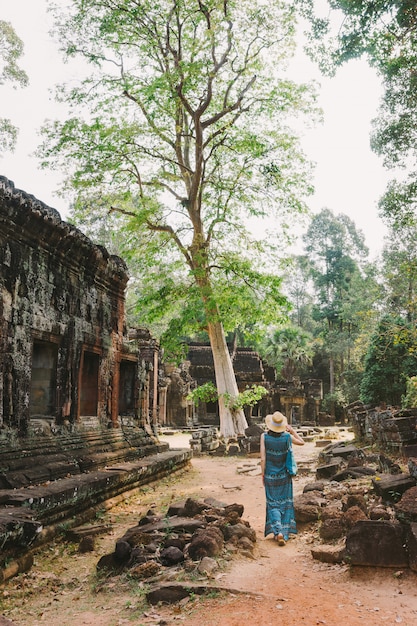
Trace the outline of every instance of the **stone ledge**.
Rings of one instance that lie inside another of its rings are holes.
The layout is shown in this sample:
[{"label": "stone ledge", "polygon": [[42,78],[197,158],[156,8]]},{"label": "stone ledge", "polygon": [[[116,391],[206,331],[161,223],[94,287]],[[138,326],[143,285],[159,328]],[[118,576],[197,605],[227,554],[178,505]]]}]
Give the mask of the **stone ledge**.
[{"label": "stone ledge", "polygon": [[95,514],[95,507],[119,495],[143,485],[157,480],[187,466],[192,457],[192,452],[188,448],[178,450],[169,450],[134,461],[112,466],[102,470],[61,479],[45,485],[0,491],[0,544],[2,551],[0,566],[11,559],[20,557],[26,552],[45,542],[45,536],[51,541],[53,532],[48,533],[48,527],[71,520],[77,522],[77,517]]}]

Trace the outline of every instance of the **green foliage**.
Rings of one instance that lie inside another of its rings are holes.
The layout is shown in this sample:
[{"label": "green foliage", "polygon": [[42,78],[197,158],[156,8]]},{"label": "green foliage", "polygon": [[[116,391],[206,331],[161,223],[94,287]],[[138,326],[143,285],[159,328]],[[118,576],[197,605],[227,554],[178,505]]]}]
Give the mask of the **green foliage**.
[{"label": "green foliage", "polygon": [[244,391],[239,393],[237,397],[232,397],[228,395],[225,399],[226,404],[232,411],[236,411],[246,406],[253,406],[259,402],[268,392],[266,388],[262,386],[258,385],[252,385],[251,387],[247,387]]},{"label": "green foliage", "polygon": [[[0,19],[0,87],[6,83],[11,83],[14,85],[26,86],[28,82],[28,78],[25,72],[19,67],[18,62],[23,53],[23,44],[10,23]],[[16,142],[18,130],[9,119],[0,118],[0,153],[13,150]]]},{"label": "green foliage", "polygon": [[406,379],[406,393],[402,397],[402,401],[401,406],[404,408],[412,408],[417,407],[417,376],[413,376]]},{"label": "green foliage", "polygon": [[409,324],[403,319],[386,316],[380,323],[377,330],[371,340],[365,360],[364,373],[361,384],[361,400],[368,404],[377,405],[383,402],[396,406],[400,406],[402,397],[406,391],[406,379],[417,374],[417,339],[414,325]]},{"label": "green foliage", "polygon": [[[227,393],[221,395],[224,397],[225,403],[232,411],[236,411],[246,406],[253,406],[269,393],[263,386],[253,385],[251,387],[247,387],[244,391],[239,393],[238,396],[232,396]],[[201,402],[216,402],[219,398],[217,389],[212,382],[209,382],[196,388],[188,394],[187,399],[195,403],[196,405]]]},{"label": "green foliage", "polygon": [[[65,121],[45,124],[44,142],[40,149],[43,166],[66,171],[66,190],[75,196],[73,217],[77,224],[89,224],[97,235],[114,240],[113,231],[117,228],[116,242],[132,273],[128,314],[157,333],[169,355],[181,354],[182,338],[207,328],[209,323],[221,320],[226,331],[249,328],[255,338],[261,326],[283,318],[288,308],[277,273],[279,253],[287,241],[286,223],[306,211],[305,198],[312,192],[310,167],[290,126],[295,116],[314,114],[316,96],[312,87],[280,78],[294,49],[295,13],[291,4],[280,2],[172,0],[159,2],[127,0],[73,0],[70,14],[56,10],[57,30],[67,57],[81,56],[91,65],[91,74],[78,85],[63,85],[57,94],[71,108],[71,117]],[[281,236],[270,229],[271,221],[280,226]],[[99,213],[105,217],[102,223],[96,219]]]},{"label": "green foliage", "polygon": [[292,381],[296,375],[300,373],[304,367],[311,364],[314,352],[313,337],[307,332],[298,327],[290,325],[282,328],[278,328],[272,331],[266,338],[264,343],[262,352],[267,362],[279,372],[285,381]]},{"label": "green foliage", "polygon": [[342,416],[343,410],[347,405],[348,401],[341,387],[337,387],[334,392],[325,394],[322,403],[322,410],[329,413],[334,414],[337,418]]},{"label": "green foliage", "polygon": [[190,392],[187,397],[187,400],[192,401],[196,406],[201,402],[205,403],[214,402],[218,400],[218,395],[216,386],[212,382],[208,382],[198,387]]},{"label": "green foliage", "polygon": [[[376,315],[375,304],[379,298],[379,290],[375,278],[375,268],[365,262],[367,251],[362,233],[356,230],[354,223],[345,215],[335,215],[328,209],[324,209],[314,216],[304,238],[306,252],[308,259],[305,264],[313,283],[314,302],[311,315],[316,324],[312,327],[316,341],[315,362],[319,361],[326,366],[329,375],[325,383],[331,395],[343,385],[344,375],[352,366],[357,370],[361,355],[359,338],[368,331]],[[325,375],[322,369],[319,378]]]},{"label": "green foliage", "polygon": [[[405,168],[412,170],[406,184],[393,183],[388,190],[382,213],[383,217],[397,218],[404,209],[402,220],[408,217],[410,205],[402,200],[409,193],[414,199],[417,162],[417,56],[415,52],[417,44],[417,15],[416,2],[408,0],[328,0],[331,10],[327,20],[316,20],[313,1],[299,0],[312,24],[310,39],[312,54],[319,62],[323,70],[330,73],[347,60],[365,56],[383,80],[384,93],[378,117],[374,122],[371,144],[373,150],[384,158],[384,164],[389,168]],[[394,192],[399,202],[392,202]]]}]

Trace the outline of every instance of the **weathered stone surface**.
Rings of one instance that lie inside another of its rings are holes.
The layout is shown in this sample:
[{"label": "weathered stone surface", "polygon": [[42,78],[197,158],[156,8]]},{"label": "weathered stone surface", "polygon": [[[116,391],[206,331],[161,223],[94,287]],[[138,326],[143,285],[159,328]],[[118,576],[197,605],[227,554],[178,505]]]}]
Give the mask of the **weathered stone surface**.
[{"label": "weathered stone surface", "polygon": [[202,574],[205,574],[210,575],[215,571],[218,569],[218,564],[216,560],[212,558],[208,557],[204,557],[200,562],[197,568],[198,572]]},{"label": "weathered stone surface", "polygon": [[384,501],[394,502],[398,501],[403,493],[416,485],[416,479],[408,474],[399,474],[401,475],[387,476],[379,476],[371,480],[376,494],[382,497]]},{"label": "weathered stone surface", "polygon": [[84,554],[89,552],[93,552],[95,549],[95,540],[93,536],[88,535],[84,537],[83,537],[80,542],[78,547],[78,551],[80,554]]},{"label": "weathered stone surface", "polygon": [[362,466],[363,467],[349,467],[338,472],[332,477],[332,480],[340,482],[341,481],[352,479],[358,479],[363,478],[363,476],[371,475],[375,475],[376,471],[374,469]]},{"label": "weathered stone surface", "polygon": [[340,519],[343,515],[342,507],[340,502],[329,501],[331,502],[327,506],[323,507],[320,513],[320,519],[323,521],[329,519]]},{"label": "weathered stone surface", "polygon": [[241,539],[239,538],[245,537],[249,538],[252,542],[256,542],[256,533],[253,528],[248,525],[241,523],[237,524],[231,525],[226,525],[223,530],[226,541],[228,541],[232,538]]},{"label": "weathered stone surface", "polygon": [[392,516],[391,515],[389,511],[383,506],[382,505],[378,505],[378,506],[371,507],[369,510],[369,519],[374,520],[390,520]]},{"label": "weathered stone surface", "polygon": [[344,561],[345,553],[345,542],[337,545],[330,545],[324,544],[315,546],[311,550],[312,557],[317,560],[324,563],[335,564],[341,563]]},{"label": "weathered stone surface", "polygon": [[33,544],[42,529],[42,523],[34,519],[32,512],[16,507],[10,507],[0,511],[0,534],[2,550],[11,546],[22,547],[28,547]]},{"label": "weathered stone surface", "polygon": [[192,560],[199,560],[206,556],[212,557],[220,554],[224,545],[224,540],[223,533],[216,527],[209,527],[195,532],[188,547],[188,554]]},{"label": "weathered stone surface", "polygon": [[316,472],[316,477],[318,480],[327,478],[328,479],[332,478],[340,469],[341,463],[337,461],[330,463],[317,467]]},{"label": "weathered stone surface", "polygon": [[357,522],[349,532],[346,537],[346,560],[353,565],[389,567],[408,567],[408,556],[406,548],[407,527],[397,522],[383,521],[375,521],[368,520]]},{"label": "weathered stone surface", "polygon": [[319,520],[320,515],[320,507],[315,505],[307,504],[300,502],[294,500],[295,520],[300,523],[306,523]]},{"label": "weathered stone surface", "polygon": [[395,513],[398,520],[407,523],[417,522],[417,485],[407,490],[402,494],[401,498],[394,506]]},{"label": "weathered stone surface", "polygon": [[327,483],[324,481],[315,481],[306,484],[303,489],[303,493],[306,493],[310,491],[314,491],[323,492],[325,488]]},{"label": "weathered stone surface", "polygon": [[179,548],[175,546],[170,546],[163,549],[160,554],[160,558],[162,565],[171,566],[175,565],[184,561],[184,555],[183,551]]},{"label": "weathered stone surface", "polygon": [[161,567],[157,562],[153,561],[149,561],[145,563],[142,563],[133,568],[129,571],[129,575],[133,578],[137,580],[141,580],[145,579],[150,578],[158,574],[161,568]]},{"label": "weathered stone surface", "polygon": [[353,506],[343,512],[342,518],[341,518],[345,528],[349,529],[353,527],[358,521],[367,519],[366,513],[358,506]]},{"label": "weathered stone surface", "polygon": [[332,518],[323,520],[320,526],[319,534],[321,539],[326,540],[332,540],[341,538],[345,533],[346,529],[344,524],[341,518],[337,519],[330,519]]},{"label": "weathered stone surface", "polygon": [[352,456],[356,456],[361,454],[361,451],[354,445],[339,445],[331,450],[333,456],[337,456],[346,459]]},{"label": "weathered stone surface", "polygon": [[208,588],[191,584],[171,583],[169,584],[165,584],[159,585],[150,590],[146,595],[147,600],[150,604],[154,605],[160,602],[166,604],[173,604],[178,602],[192,594],[202,595],[208,591]]},{"label": "weathered stone surface", "polygon": [[409,525],[408,529],[407,540],[407,545],[409,562],[409,566],[413,571],[417,572],[417,523],[414,522]]},{"label": "weathered stone surface", "polygon": [[358,506],[363,512],[367,513],[367,502],[363,494],[352,494],[352,493],[345,496],[342,500],[342,507],[343,511],[347,511],[350,508],[354,506]]},{"label": "weathered stone surface", "polygon": [[170,532],[193,532],[206,526],[206,522],[200,519],[183,517],[171,516],[173,517],[165,517],[153,523],[142,525],[138,525],[137,529],[142,533],[150,533],[161,532],[165,533]]}]

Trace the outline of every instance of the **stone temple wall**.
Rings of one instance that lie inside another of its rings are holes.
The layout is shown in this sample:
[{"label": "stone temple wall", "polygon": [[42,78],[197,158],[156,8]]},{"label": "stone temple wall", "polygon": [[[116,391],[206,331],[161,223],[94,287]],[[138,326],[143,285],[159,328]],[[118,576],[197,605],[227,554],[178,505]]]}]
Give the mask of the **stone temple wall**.
[{"label": "stone temple wall", "polygon": [[[121,258],[111,255],[102,247],[95,245],[75,227],[61,220],[59,213],[23,191],[16,189],[11,181],[0,176],[0,426],[24,435],[36,421],[106,426],[117,423],[121,394],[125,405],[133,402],[137,358],[126,352],[123,347],[125,328],[125,290],[128,279],[127,269]],[[120,381],[120,371],[126,379]]]}]

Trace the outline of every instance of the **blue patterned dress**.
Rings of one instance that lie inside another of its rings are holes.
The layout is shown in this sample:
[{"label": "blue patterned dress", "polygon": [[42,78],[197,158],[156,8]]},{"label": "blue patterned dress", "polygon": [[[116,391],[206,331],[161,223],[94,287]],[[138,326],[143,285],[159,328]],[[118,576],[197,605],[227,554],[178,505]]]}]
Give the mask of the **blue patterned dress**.
[{"label": "blue patterned dress", "polygon": [[264,434],[265,454],[266,459],[265,467],[264,482],[266,498],[266,512],[265,535],[266,536],[272,533],[276,536],[281,533],[286,541],[290,533],[296,534],[296,524],[294,515],[292,478],[286,471],[285,464],[287,452],[292,446],[291,436],[288,432],[280,433],[272,433],[269,431]]}]

